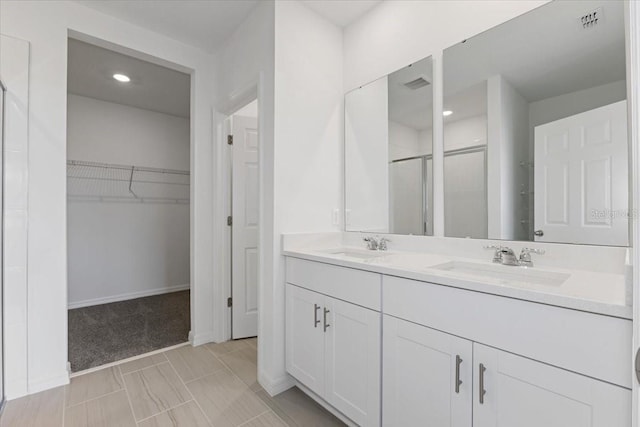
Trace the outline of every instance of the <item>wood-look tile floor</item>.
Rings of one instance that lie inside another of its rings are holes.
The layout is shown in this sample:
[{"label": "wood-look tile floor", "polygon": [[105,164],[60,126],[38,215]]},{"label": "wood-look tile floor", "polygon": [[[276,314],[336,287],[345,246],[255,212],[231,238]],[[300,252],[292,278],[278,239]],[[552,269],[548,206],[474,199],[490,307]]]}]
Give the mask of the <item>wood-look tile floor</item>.
[{"label": "wood-look tile floor", "polygon": [[72,378],[69,385],[8,402],[0,420],[0,427],[217,427],[236,426],[255,427],[306,427],[343,426],[343,423],[295,387],[273,398],[257,384],[256,338],[197,347],[186,346],[181,347]]}]

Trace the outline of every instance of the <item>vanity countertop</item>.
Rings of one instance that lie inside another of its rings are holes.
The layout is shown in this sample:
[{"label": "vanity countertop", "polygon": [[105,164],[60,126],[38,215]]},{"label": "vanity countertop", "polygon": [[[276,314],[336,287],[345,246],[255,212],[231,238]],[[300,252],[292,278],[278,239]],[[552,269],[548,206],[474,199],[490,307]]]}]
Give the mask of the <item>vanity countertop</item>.
[{"label": "vanity countertop", "polygon": [[[632,308],[626,304],[626,282],[624,274],[616,274],[554,268],[531,268],[504,266],[469,258],[446,256],[431,253],[396,251],[369,251],[356,248],[341,247],[332,249],[291,249],[283,251],[282,255],[368,271],[480,292],[535,302],[627,319],[632,319]],[[463,270],[468,266],[486,270],[488,274],[480,276]],[[536,276],[535,280],[517,280],[519,274]],[[460,271],[447,271],[447,266],[462,266]],[[535,283],[556,280],[562,283]],[[515,276],[515,281],[504,277]]]}]

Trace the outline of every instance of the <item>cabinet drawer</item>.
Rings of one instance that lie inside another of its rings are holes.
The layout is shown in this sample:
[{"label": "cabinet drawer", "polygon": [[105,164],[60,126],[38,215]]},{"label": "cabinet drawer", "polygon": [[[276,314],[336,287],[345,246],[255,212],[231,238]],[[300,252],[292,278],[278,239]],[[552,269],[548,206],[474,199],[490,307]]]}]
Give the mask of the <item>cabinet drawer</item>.
[{"label": "cabinet drawer", "polygon": [[286,282],[327,295],[377,311],[381,311],[381,274],[374,273],[295,258],[286,257]]},{"label": "cabinet drawer", "polygon": [[383,283],[384,313],[481,343],[625,387],[631,388],[631,350],[632,322],[627,320],[509,298],[394,277],[384,276]]}]

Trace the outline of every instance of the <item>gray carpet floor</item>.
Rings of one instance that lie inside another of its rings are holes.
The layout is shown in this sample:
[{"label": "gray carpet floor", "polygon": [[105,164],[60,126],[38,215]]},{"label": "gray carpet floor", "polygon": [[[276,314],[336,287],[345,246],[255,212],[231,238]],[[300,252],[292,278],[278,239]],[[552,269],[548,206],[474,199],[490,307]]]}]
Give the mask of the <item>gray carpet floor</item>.
[{"label": "gray carpet floor", "polygon": [[72,372],[76,372],[188,341],[190,326],[190,298],[189,290],[106,304],[68,310],[68,349]]}]

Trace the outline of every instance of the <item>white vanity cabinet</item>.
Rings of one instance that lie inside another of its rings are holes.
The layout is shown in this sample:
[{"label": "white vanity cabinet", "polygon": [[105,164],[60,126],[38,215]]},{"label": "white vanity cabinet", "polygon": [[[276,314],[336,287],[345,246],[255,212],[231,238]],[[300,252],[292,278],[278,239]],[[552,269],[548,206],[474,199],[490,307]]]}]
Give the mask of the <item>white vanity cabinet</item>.
[{"label": "white vanity cabinet", "polygon": [[[420,420],[427,420],[425,425],[489,427],[506,426],[531,427],[629,427],[631,423],[631,391],[625,387],[629,378],[630,321],[490,295],[394,277],[383,276],[383,426],[418,425]],[[462,381],[457,394],[455,388],[457,378]],[[462,358],[462,364],[455,363],[458,357]]]},{"label": "white vanity cabinet", "polygon": [[472,426],[473,360],[472,342],[461,338],[389,316],[385,315],[383,321],[383,426],[389,427],[404,426],[437,426],[468,427]]},{"label": "white vanity cabinet", "polygon": [[383,427],[418,425],[462,427],[488,427],[507,426],[530,427],[630,427],[630,392],[626,389],[574,373],[406,321],[385,315],[383,322]]},{"label": "white vanity cabinet", "polygon": [[[343,291],[350,292],[349,288],[367,287],[363,294],[372,293],[380,294],[380,275],[299,260],[289,259],[288,264],[288,277],[286,287],[286,371],[302,384],[355,423],[362,426],[380,426],[381,362],[381,311],[352,303],[317,291],[316,279],[328,280],[325,291],[331,292],[332,285],[339,288],[331,293],[341,296]],[[362,300],[355,296],[356,302],[372,302]],[[318,268],[326,271],[317,276]],[[342,283],[345,278],[354,282]]]},{"label": "white vanity cabinet", "polygon": [[296,380],[340,413],[359,425],[465,427],[517,426],[522,427],[629,427],[631,423],[631,320],[480,292],[288,256],[286,283],[286,369]]},{"label": "white vanity cabinet", "polygon": [[[476,387],[473,408],[473,427],[515,426],[524,427],[631,427],[631,391],[626,389],[538,362],[493,348],[474,343],[474,375]],[[480,402],[480,392],[484,392],[483,403]],[[480,373],[480,363],[484,369]]]}]

